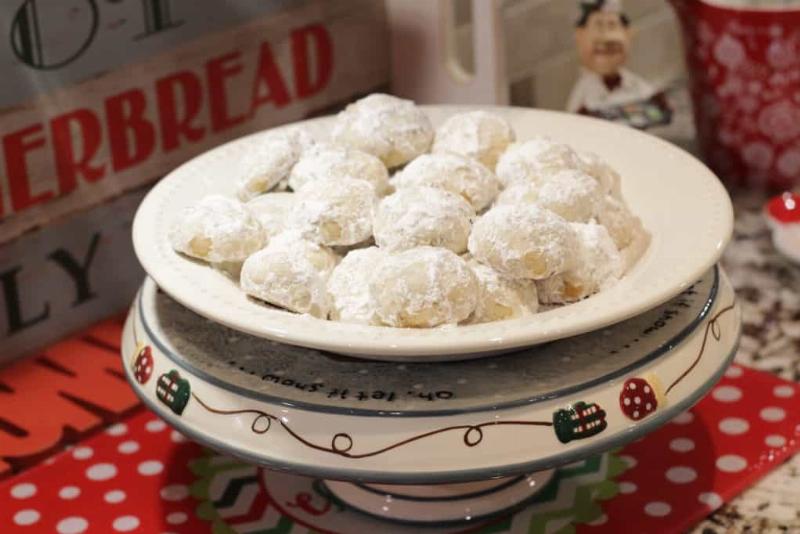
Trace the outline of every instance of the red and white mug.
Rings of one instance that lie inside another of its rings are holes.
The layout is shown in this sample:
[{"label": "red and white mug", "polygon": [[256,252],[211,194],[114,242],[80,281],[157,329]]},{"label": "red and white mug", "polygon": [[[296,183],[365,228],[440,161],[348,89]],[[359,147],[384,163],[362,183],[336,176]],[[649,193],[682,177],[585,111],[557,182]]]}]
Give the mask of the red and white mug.
[{"label": "red and white mug", "polygon": [[782,189],[800,186],[800,0],[671,0],[682,24],[694,111],[700,149],[708,164],[730,185],[769,189]]}]

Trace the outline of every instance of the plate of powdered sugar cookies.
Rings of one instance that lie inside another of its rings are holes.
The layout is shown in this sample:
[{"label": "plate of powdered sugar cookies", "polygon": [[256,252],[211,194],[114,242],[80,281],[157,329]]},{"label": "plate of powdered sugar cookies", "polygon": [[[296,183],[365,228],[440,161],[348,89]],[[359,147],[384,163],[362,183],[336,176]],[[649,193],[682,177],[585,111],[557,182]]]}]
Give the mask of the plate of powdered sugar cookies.
[{"label": "plate of powdered sugar cookies", "polygon": [[419,106],[411,101],[375,93],[349,105],[339,115],[300,122],[241,138],[206,152],[173,171],[152,189],[136,214],[133,235],[137,256],[161,290],[203,317],[246,333],[285,343],[371,359],[430,361],[473,358],[593,331],[634,316],[669,300],[700,278],[718,259],[732,232],[732,207],[723,186],[704,165],[678,147],[638,131],[595,119],[554,112],[508,107]]}]

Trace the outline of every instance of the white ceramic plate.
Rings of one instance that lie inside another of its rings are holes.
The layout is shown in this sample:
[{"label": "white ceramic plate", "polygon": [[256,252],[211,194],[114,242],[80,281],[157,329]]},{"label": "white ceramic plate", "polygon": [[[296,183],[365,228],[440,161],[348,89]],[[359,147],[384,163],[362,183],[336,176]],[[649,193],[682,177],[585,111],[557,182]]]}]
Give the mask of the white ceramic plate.
[{"label": "white ceramic plate", "polygon": [[[513,126],[520,140],[544,134],[583,150],[596,152],[622,174],[622,195],[653,238],[643,257],[617,285],[583,301],[525,318],[488,324],[416,330],[346,324],[303,316],[265,306],[248,299],[229,278],[202,264],[188,260],[171,250],[166,232],[182,208],[211,193],[234,195],[236,160],[264,133],[248,136],[213,149],[177,168],[153,188],[138,210],[132,233],[137,256],[146,270],[159,286],[182,304],[212,320],[250,334],[287,343],[369,358],[396,360],[423,355],[444,359],[462,359],[558,339],[601,328],[634,316],[666,301],[702,276],[717,260],[732,233],[733,211],[728,194],[710,170],[686,152],[666,142],[635,130],[603,121],[569,114],[517,108],[486,108],[505,117]],[[318,139],[325,139],[333,121],[328,117],[299,123]],[[425,108],[435,126],[454,113],[477,108],[438,106]]]}]

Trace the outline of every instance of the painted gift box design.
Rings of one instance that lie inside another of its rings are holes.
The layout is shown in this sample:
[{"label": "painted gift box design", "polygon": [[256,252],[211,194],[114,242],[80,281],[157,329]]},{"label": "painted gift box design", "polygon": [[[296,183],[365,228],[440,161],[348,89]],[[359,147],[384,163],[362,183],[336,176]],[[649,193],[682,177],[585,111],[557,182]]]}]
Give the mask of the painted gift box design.
[{"label": "painted gift box design", "polygon": [[556,435],[559,441],[565,444],[577,439],[584,439],[598,434],[607,428],[606,413],[597,403],[587,403],[580,401],[565,409],[561,409],[553,413],[553,424]]},{"label": "painted gift box design", "polygon": [[156,389],[157,398],[177,415],[181,415],[185,408],[189,400],[190,394],[190,385],[187,379],[182,378],[179,372],[173,369],[166,374],[162,374],[158,379]]}]

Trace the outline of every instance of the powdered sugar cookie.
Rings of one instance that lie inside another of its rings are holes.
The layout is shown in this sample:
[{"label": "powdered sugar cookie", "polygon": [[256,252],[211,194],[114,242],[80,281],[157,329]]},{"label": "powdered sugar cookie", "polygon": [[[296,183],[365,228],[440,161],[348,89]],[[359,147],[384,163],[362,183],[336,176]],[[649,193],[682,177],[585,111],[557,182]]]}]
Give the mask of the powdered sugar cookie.
[{"label": "powdered sugar cookie", "polygon": [[349,252],[335,268],[328,281],[327,288],[331,305],[330,319],[344,322],[364,324],[379,324],[376,314],[376,305],[370,290],[370,281],[386,256],[386,252],[376,247],[370,247]]},{"label": "powdered sugar cookie", "polygon": [[586,222],[596,215],[600,203],[602,199],[600,187],[595,179],[583,172],[578,170],[565,169],[546,176],[539,182],[521,182],[515,183],[502,192],[497,201],[497,205],[525,203],[530,204],[535,203],[561,216],[568,221],[575,222]]},{"label": "powdered sugar cookie", "polygon": [[241,202],[219,195],[211,195],[202,199],[197,203],[184,209],[173,223],[169,236],[170,243],[175,250],[192,257],[212,263],[233,262],[241,262],[251,254],[264,246],[266,239],[265,233],[258,221]]},{"label": "powdered sugar cookie", "polygon": [[388,192],[389,187],[388,183],[389,179],[388,171],[380,159],[363,151],[325,144],[318,144],[304,153],[291,171],[289,178],[289,184],[295,192],[310,182],[323,179],[331,179],[352,178],[366,181],[374,187],[377,195],[382,196]]},{"label": "powdered sugar cookie", "polygon": [[473,111],[455,115],[446,120],[436,131],[432,152],[437,153],[456,153],[477,160],[493,171],[500,156],[515,139],[515,134],[509,123],[498,115],[484,111]]},{"label": "powdered sugar cookie", "polygon": [[336,264],[337,258],[329,249],[304,239],[296,232],[289,231],[276,236],[267,247],[250,256],[243,264],[240,276],[240,284],[243,291],[249,295],[274,305],[299,313],[308,313],[319,318],[327,318],[329,307],[326,285],[328,278]]},{"label": "powdered sugar cookie", "polygon": [[611,196],[607,196],[602,199],[598,209],[597,218],[599,223],[605,226],[615,243],[618,249],[623,249],[627,247],[631,244],[638,233],[641,233],[641,223],[639,219],[629,211],[626,205],[621,201]]},{"label": "powdered sugar cookie", "polygon": [[620,199],[621,195],[620,187],[621,185],[621,179],[619,174],[609,165],[594,153],[583,152],[578,154],[584,171],[597,180],[603,194],[610,194]]},{"label": "powdered sugar cookie", "polygon": [[276,192],[261,195],[247,202],[246,206],[261,225],[265,232],[267,238],[271,238],[281,233],[289,228],[289,218],[296,204],[296,194],[287,192]]},{"label": "powdered sugar cookie", "polygon": [[537,282],[540,301],[545,304],[560,304],[578,301],[591,295],[617,281],[622,274],[622,260],[615,244],[605,227],[595,223],[584,224],[572,222],[571,226],[576,236],[575,260],[572,267],[565,272]]},{"label": "powdered sugar cookie", "polygon": [[297,201],[290,219],[291,228],[297,228],[307,239],[329,246],[337,245],[342,246],[353,245],[371,238],[376,198],[374,188],[366,181],[349,178],[327,178],[309,182],[296,193]]},{"label": "powdered sugar cookie", "polygon": [[455,324],[464,320],[475,310],[478,297],[478,284],[474,273],[460,257],[446,249],[431,247],[419,247],[386,257],[371,280],[370,287],[376,303],[377,314],[383,323],[389,326],[412,328],[427,328],[445,324]]},{"label": "powdered sugar cookie", "polygon": [[458,253],[465,252],[472,220],[475,214],[471,206],[459,196],[444,190],[428,187],[408,187],[399,190],[380,201],[375,217],[373,230],[376,242],[379,246],[394,251],[398,251],[426,245],[443,247]]},{"label": "powdered sugar cookie", "polygon": [[287,179],[292,168],[303,152],[315,143],[306,131],[298,128],[294,128],[285,131],[281,131],[270,134],[261,139],[253,141],[248,149],[242,156],[240,164],[240,178],[237,184],[237,194],[240,200],[247,201],[274,188],[283,180]]},{"label": "powdered sugar cookie", "polygon": [[499,182],[496,177],[489,169],[479,162],[457,154],[446,153],[422,155],[411,162],[393,178],[392,184],[397,188],[426,186],[442,189],[461,196],[477,211],[484,209],[493,201],[499,190]]},{"label": "powdered sugar cookie", "polygon": [[515,318],[534,313],[538,310],[539,305],[536,285],[532,280],[513,280],[505,277],[487,265],[484,265],[474,260],[467,261],[477,278],[479,289],[479,295],[476,308],[470,320],[471,323],[482,323]]},{"label": "powdered sugar cookie", "polygon": [[504,188],[516,182],[539,182],[547,175],[565,169],[581,169],[582,163],[577,154],[572,148],[565,144],[556,142],[546,137],[537,137],[526,141],[512,144],[500,158],[497,164],[496,173]]},{"label": "powdered sugar cookie", "polygon": [[571,267],[572,259],[571,252],[575,245],[574,231],[563,218],[539,206],[518,204],[495,206],[476,221],[469,239],[469,250],[475,259],[490,266],[505,276],[517,279],[543,279],[562,272]]},{"label": "powdered sugar cookie", "polygon": [[333,143],[365,151],[381,159],[387,167],[391,168],[399,166],[428,151],[431,145],[434,134],[432,126],[427,116],[411,101],[385,94],[375,93],[347,106],[337,117],[332,132]]}]

